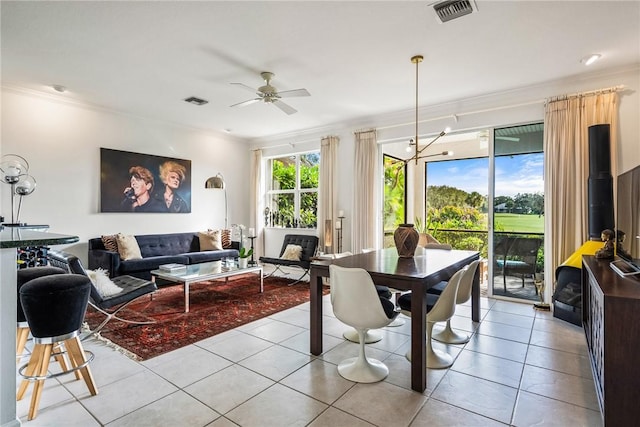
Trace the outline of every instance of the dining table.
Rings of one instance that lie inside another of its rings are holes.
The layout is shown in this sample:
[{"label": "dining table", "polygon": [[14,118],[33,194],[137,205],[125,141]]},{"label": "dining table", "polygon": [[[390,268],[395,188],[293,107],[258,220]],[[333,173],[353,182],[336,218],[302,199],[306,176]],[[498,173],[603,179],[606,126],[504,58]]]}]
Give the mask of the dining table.
[{"label": "dining table", "polygon": [[[426,388],[426,328],[427,314],[426,293],[429,288],[442,281],[447,281],[457,271],[474,261],[481,259],[478,251],[460,250],[426,249],[411,258],[400,257],[395,247],[392,247],[336,259],[317,259],[312,262],[310,268],[310,350],[313,355],[320,355],[323,351],[323,309],[322,298],[323,278],[329,278],[329,265],[333,264],[343,267],[364,269],[369,273],[374,283],[403,291],[412,291],[411,318],[411,386],[414,391],[423,392]],[[479,272],[476,271],[473,281],[471,298],[472,318],[474,322],[480,322],[480,297]]]}]

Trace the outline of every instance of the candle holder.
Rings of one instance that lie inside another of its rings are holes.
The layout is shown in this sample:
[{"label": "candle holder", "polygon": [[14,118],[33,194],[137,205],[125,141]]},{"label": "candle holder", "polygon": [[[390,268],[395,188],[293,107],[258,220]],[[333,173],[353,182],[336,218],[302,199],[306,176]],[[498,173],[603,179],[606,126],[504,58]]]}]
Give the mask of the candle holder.
[{"label": "candle holder", "polygon": [[338,216],[338,220],[335,225],[336,231],[337,249],[337,253],[341,253],[342,251],[342,239],[343,233],[342,233],[345,216]]},{"label": "candle holder", "polygon": [[246,238],[250,239],[251,243],[250,250],[251,248],[251,257],[248,263],[248,265],[253,266],[257,265],[257,263],[254,259],[254,241],[256,238],[256,236],[249,236]]}]

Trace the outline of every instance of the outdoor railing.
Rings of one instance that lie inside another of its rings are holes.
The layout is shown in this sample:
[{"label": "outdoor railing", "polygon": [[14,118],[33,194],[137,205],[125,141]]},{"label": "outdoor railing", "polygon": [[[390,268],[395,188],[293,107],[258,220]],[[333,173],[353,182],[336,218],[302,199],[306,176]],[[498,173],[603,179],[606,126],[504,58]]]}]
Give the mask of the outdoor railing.
[{"label": "outdoor railing", "polygon": [[[441,243],[446,243],[451,245],[454,249],[479,251],[482,258],[488,258],[488,230],[440,229],[436,230],[430,230],[430,233]],[[544,233],[527,232],[495,231],[494,234],[496,242],[502,239],[497,238],[508,237],[519,237],[544,238]],[[395,230],[385,230],[384,235],[384,247],[394,247],[393,234]],[[541,245],[537,259],[537,271],[543,271],[544,261],[544,251]]]}]

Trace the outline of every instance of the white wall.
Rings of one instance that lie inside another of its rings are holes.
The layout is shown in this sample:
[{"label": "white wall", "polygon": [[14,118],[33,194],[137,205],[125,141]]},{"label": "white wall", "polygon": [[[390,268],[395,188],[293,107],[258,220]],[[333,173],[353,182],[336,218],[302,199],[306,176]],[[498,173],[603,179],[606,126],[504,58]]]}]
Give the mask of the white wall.
[{"label": "white wall", "polygon": [[[251,146],[226,135],[220,135],[62,101],[4,89],[2,93],[2,154],[14,153],[24,156],[31,164],[31,173],[38,181],[37,191],[24,199],[21,220],[32,224],[39,223],[50,224],[50,231],[78,235],[81,242],[64,248],[86,260],[86,239],[104,234],[119,232],[139,234],[189,231],[222,226],[224,222],[224,192],[204,189],[204,180],[220,171],[225,176],[229,201],[229,223],[241,223],[252,227],[249,215],[249,176],[250,148],[262,147],[265,156],[319,149],[322,136],[335,135],[340,138],[338,153],[338,192],[337,209],[345,211],[343,250],[351,250],[353,183],[358,177],[354,177],[354,130],[377,128],[379,141],[407,140],[414,135],[414,111],[410,110],[351,123],[341,123],[305,132],[254,141]],[[621,84],[627,87],[620,97],[620,137],[617,160],[619,174],[640,164],[640,67],[547,83],[498,94],[421,109],[419,135],[435,134],[448,125],[455,131],[539,121],[544,119],[544,99],[551,96],[597,89]],[[153,214],[99,213],[99,147],[192,160],[192,214]],[[1,185],[0,212],[10,218],[7,185]]]},{"label": "white wall", "polygon": [[[544,100],[549,97],[624,85],[625,89],[620,95],[620,124],[617,157],[618,174],[640,165],[640,84],[640,66],[630,68],[611,70],[602,73],[540,84],[507,92],[453,102],[433,107],[419,109],[419,135],[435,135],[447,126],[451,127],[453,132],[519,124],[544,120]],[[322,136],[333,135],[340,137],[338,157],[338,208],[345,211],[346,217],[343,244],[343,251],[351,251],[351,220],[353,193],[353,183],[358,177],[354,176],[354,130],[377,128],[378,142],[401,141],[405,143],[415,135],[415,110],[402,112],[350,123],[341,123],[305,132],[272,138],[268,138],[252,143],[252,148],[262,148],[264,157],[319,148]]]},{"label": "white wall", "polygon": [[[2,154],[19,154],[30,162],[30,174],[37,179],[37,190],[29,196],[24,198],[20,220],[32,224],[50,224],[50,232],[77,235],[81,239],[77,244],[55,248],[68,250],[86,261],[87,251],[86,243],[89,238],[119,232],[137,234],[195,231],[224,226],[224,191],[203,188],[206,179],[219,172],[224,175],[227,185],[229,208],[229,224],[238,223],[249,224],[249,190],[248,175],[249,153],[246,142],[173,124],[120,114],[91,107],[4,89],[2,95]],[[192,212],[188,214],[100,213],[100,147],[191,160],[192,164]],[[10,221],[10,199],[7,185],[1,185],[0,212]]]}]

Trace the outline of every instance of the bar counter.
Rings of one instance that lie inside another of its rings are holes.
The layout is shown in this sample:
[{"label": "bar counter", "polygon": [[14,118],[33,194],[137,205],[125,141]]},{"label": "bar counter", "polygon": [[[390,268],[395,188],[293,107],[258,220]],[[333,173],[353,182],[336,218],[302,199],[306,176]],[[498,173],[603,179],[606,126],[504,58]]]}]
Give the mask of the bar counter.
[{"label": "bar counter", "polygon": [[16,415],[16,346],[17,274],[17,248],[29,246],[46,246],[75,243],[79,240],[78,236],[50,233],[27,228],[15,227],[3,227],[0,231],[0,427],[19,426],[20,422]]}]

